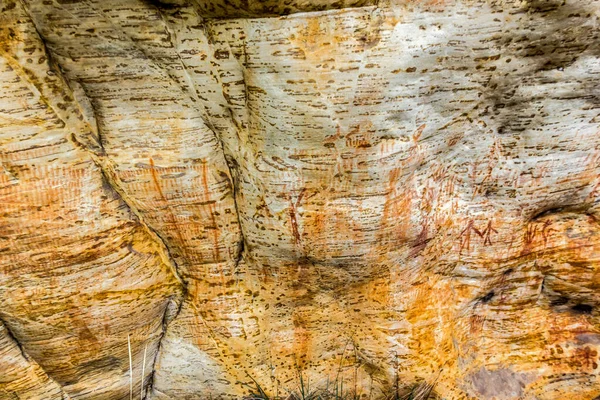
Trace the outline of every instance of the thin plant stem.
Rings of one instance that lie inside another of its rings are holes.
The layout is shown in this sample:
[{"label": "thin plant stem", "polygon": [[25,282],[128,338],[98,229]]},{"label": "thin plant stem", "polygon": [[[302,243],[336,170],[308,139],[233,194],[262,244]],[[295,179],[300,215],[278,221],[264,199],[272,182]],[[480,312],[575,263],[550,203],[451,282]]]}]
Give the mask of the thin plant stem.
[{"label": "thin plant stem", "polygon": [[130,400],[133,400],[133,382],[132,363],[132,358],[131,345],[130,336],[128,333],[128,345],[129,361],[129,365],[130,385]]},{"label": "thin plant stem", "polygon": [[141,385],[141,389],[140,400],[143,400],[144,390],[144,384],[145,370],[146,360],[147,346],[147,342],[144,349],[143,361],[142,368]]}]

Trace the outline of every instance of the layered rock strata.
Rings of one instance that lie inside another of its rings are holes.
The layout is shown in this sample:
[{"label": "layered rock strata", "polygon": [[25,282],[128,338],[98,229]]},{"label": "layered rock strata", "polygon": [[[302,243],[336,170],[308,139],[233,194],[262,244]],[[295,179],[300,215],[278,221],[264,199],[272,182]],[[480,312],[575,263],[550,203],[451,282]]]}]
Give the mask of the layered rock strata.
[{"label": "layered rock strata", "polygon": [[492,1],[300,0],[284,1],[0,0],[0,399],[128,399],[130,395],[130,338],[134,394],[149,399],[235,399],[262,388],[270,397],[285,397],[303,385],[369,399],[412,397],[422,399],[594,399],[600,395],[599,359],[600,341],[600,118],[599,3],[591,0],[552,1]]}]

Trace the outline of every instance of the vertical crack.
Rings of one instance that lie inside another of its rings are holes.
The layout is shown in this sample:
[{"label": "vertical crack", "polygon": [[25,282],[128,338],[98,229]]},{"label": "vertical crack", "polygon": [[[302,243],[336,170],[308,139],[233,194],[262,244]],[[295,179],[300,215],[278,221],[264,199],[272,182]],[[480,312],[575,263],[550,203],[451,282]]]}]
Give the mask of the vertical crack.
[{"label": "vertical crack", "polygon": [[143,390],[144,394],[144,400],[148,398],[149,394],[153,391],[156,370],[156,366],[163,344],[163,340],[166,334],[169,325],[181,312],[184,302],[188,295],[188,291],[186,286],[183,286],[181,299],[178,300],[171,298],[165,309],[162,321],[162,331],[158,343],[157,349],[154,355],[150,376],[145,383],[145,386]]}]

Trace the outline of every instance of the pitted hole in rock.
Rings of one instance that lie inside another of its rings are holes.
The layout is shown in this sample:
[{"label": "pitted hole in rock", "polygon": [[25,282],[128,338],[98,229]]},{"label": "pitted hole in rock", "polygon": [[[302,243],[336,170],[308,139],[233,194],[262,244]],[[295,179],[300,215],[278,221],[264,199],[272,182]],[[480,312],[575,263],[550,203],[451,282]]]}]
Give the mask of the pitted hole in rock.
[{"label": "pitted hole in rock", "polygon": [[593,309],[592,305],[580,303],[582,304],[576,304],[571,307],[571,311],[577,314],[581,314],[588,315],[592,313]]},{"label": "pitted hole in rock", "polygon": [[550,301],[550,305],[555,308],[556,311],[563,312],[567,311],[577,315],[591,315],[594,309],[593,305],[588,304],[584,303],[579,303],[573,304],[568,297],[564,296],[560,296]]},{"label": "pitted hole in rock", "polygon": [[480,301],[484,303],[487,303],[492,300],[492,299],[495,295],[495,293],[492,289],[492,291],[488,292],[485,296],[481,297]]}]

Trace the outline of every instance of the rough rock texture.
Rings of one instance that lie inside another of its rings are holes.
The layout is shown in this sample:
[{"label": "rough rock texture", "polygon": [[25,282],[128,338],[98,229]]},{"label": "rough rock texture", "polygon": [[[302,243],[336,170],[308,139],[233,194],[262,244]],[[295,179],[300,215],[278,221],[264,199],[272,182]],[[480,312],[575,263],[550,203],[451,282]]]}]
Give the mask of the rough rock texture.
[{"label": "rough rock texture", "polygon": [[0,399],[128,399],[130,395],[128,335],[132,344],[133,394],[150,399],[239,399],[258,385],[271,396],[284,396],[308,381],[312,389],[332,388],[367,399],[414,398],[507,400],[594,399],[600,395],[600,3],[593,0],[540,1],[242,0],[0,0]]}]

